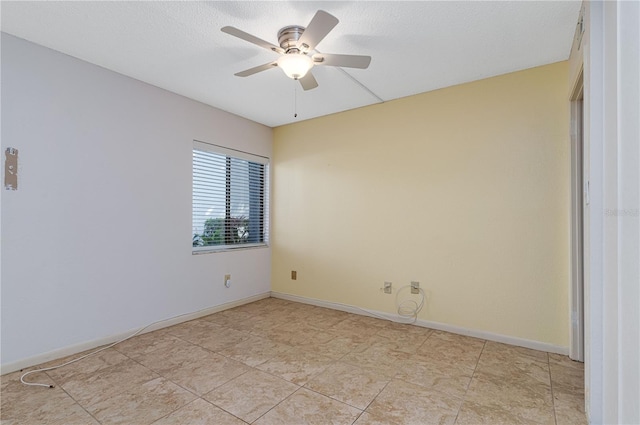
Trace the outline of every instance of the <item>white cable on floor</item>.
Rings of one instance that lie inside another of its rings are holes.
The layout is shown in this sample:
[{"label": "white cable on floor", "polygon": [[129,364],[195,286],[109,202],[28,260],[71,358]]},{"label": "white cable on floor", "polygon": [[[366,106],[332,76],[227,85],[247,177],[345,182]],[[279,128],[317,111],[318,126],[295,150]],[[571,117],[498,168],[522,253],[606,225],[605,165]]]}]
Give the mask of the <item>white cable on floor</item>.
[{"label": "white cable on floor", "polygon": [[182,317],[192,315],[196,315],[201,312],[212,309],[208,307],[194,312],[186,313],[153,322],[139,329],[130,335],[106,346],[92,352],[71,360],[62,364],[49,367],[32,370],[21,375],[20,380],[23,384],[31,386],[39,386],[51,388],[54,388],[54,385],[38,383],[28,382],[24,380],[25,377],[33,373],[44,372],[57,369],[79,361],[115,346],[116,345],[121,343],[136,336],[146,329],[154,325],[176,319]]},{"label": "white cable on floor", "polygon": [[[33,373],[44,372],[57,369],[79,361],[115,346],[138,335],[144,330],[154,325],[190,315],[195,315],[206,310],[210,310],[210,307],[193,312],[186,313],[153,322],[139,329],[130,335],[106,346],[84,355],[61,364],[45,368],[36,369],[25,373],[21,375],[20,380],[23,384],[31,386],[38,386],[54,388],[54,385],[30,382],[25,381],[24,378]],[[378,314],[370,310],[351,305],[338,303],[332,303],[345,307],[362,311],[371,316],[397,323],[408,324],[416,323],[418,315],[425,303],[425,293],[420,287],[421,300],[419,304],[413,300],[409,299],[399,302],[399,296],[403,289],[412,288],[408,285],[399,289],[396,294],[396,306],[398,315],[402,317],[411,318],[411,322],[399,321]],[[407,306],[412,305],[412,307]]]}]

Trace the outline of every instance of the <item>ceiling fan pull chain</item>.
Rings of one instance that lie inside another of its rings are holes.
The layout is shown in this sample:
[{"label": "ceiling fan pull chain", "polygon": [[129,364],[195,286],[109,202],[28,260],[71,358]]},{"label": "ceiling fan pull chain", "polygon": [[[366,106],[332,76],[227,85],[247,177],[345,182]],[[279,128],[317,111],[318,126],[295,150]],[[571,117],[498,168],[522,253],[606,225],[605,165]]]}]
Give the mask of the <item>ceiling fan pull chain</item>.
[{"label": "ceiling fan pull chain", "polygon": [[294,118],[297,118],[297,83],[295,80],[293,85],[294,87]]}]

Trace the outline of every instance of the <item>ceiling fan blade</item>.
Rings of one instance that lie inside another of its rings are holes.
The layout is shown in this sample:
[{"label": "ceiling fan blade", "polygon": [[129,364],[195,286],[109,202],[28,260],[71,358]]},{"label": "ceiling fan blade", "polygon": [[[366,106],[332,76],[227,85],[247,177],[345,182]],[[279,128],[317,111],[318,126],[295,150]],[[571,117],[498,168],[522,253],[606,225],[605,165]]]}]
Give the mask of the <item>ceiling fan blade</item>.
[{"label": "ceiling fan blade", "polygon": [[266,49],[279,53],[284,53],[283,49],[277,46],[243,31],[234,27],[226,26],[222,28],[221,27],[221,31],[241,39],[257,45]]},{"label": "ceiling fan blade", "polygon": [[302,34],[297,43],[298,48],[305,51],[313,50],[328,33],[338,24],[339,20],[335,17],[324,11],[318,10],[307,27]]},{"label": "ceiling fan blade", "polygon": [[272,62],[257,66],[234,74],[236,76],[242,77],[246,77],[257,73],[263,71],[273,68],[277,67],[277,62],[273,61],[275,62]]},{"label": "ceiling fan blade", "polygon": [[305,91],[313,89],[319,86],[315,78],[311,72],[312,71],[308,71],[306,75],[300,79],[298,80]]},{"label": "ceiling fan blade", "polygon": [[368,68],[372,58],[369,56],[352,55],[332,54],[313,54],[314,65],[321,65],[343,67],[364,69]]}]

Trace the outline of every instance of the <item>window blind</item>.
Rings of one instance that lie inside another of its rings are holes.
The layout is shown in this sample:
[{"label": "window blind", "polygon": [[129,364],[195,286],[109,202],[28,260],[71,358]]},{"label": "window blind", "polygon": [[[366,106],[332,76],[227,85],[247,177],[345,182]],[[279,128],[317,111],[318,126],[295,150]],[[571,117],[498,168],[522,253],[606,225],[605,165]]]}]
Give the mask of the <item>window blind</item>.
[{"label": "window blind", "polygon": [[194,252],[217,250],[262,245],[268,243],[268,173],[268,163],[266,158],[198,142],[194,143],[193,156],[192,219],[192,240]]}]

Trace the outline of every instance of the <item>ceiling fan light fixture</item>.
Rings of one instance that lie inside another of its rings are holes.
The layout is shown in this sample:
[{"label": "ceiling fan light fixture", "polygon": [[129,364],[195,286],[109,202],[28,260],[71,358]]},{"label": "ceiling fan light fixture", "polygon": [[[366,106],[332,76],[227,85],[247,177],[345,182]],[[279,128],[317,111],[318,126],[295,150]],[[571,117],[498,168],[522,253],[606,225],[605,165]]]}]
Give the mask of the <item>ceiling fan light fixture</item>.
[{"label": "ceiling fan light fixture", "polygon": [[319,44],[339,22],[337,18],[322,10],[318,10],[306,28],[298,25],[287,26],[278,31],[278,46],[231,26],[226,26],[220,29],[223,32],[281,55],[278,59],[234,74],[239,77],[247,77],[277,67],[281,68],[290,79],[298,80],[305,91],[318,87],[318,83],[310,71],[315,65],[364,69],[368,67],[371,60],[370,56],[339,54],[311,54]]},{"label": "ceiling fan light fixture", "polygon": [[304,77],[313,65],[313,61],[308,55],[297,53],[292,53],[288,54],[285,54],[279,57],[276,64],[281,68],[288,77],[297,80]]}]

